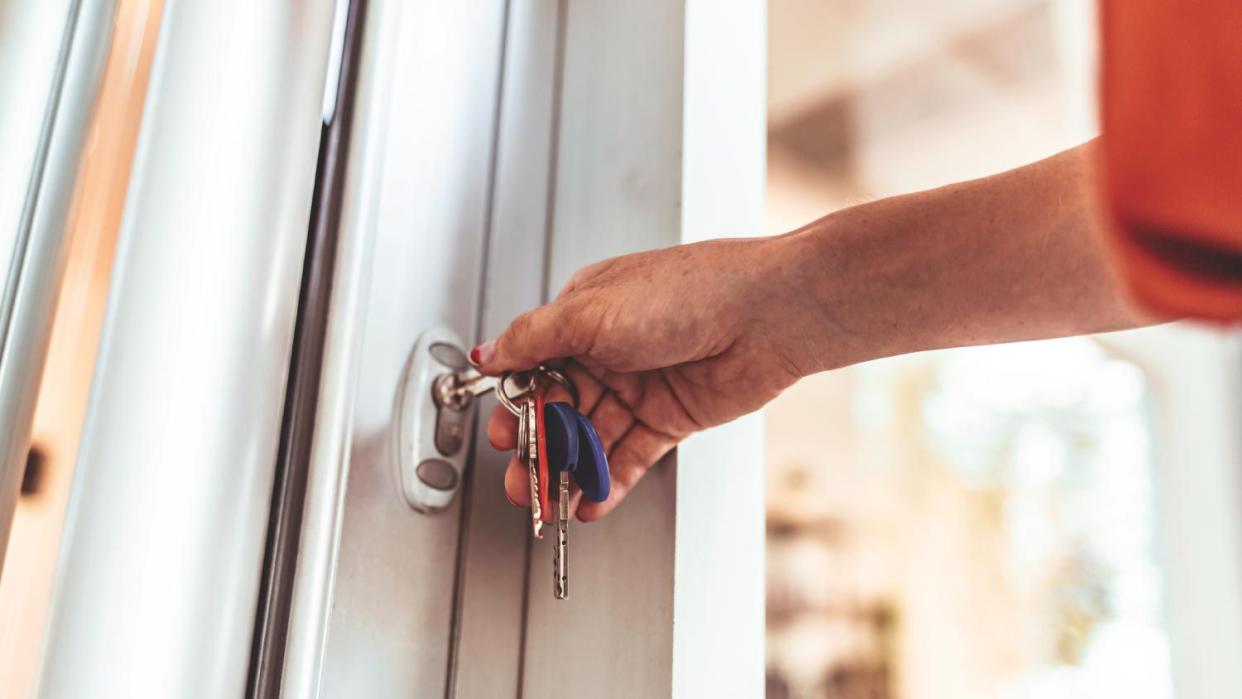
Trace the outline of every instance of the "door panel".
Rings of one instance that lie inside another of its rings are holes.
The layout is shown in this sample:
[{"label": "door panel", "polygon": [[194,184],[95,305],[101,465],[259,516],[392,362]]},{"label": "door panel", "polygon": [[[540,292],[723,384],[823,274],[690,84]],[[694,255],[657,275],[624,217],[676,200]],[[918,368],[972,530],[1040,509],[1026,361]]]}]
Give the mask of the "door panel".
[{"label": "door panel", "polygon": [[[730,234],[752,234],[761,228],[764,150],[763,87],[764,5],[756,1],[725,3],[631,0],[627,2],[568,2],[565,39],[549,248],[549,289],[553,294],[579,267],[609,256]],[[557,602],[548,590],[549,541],[532,546],[521,696],[570,698],[588,686],[600,697],[759,696],[763,690],[763,480],[760,421],[752,416],[695,436],[651,469],[617,509],[601,522],[571,527],[571,599]],[[572,649],[576,662],[564,663],[566,648]]]},{"label": "door panel", "polygon": [[[327,317],[305,496],[296,567],[272,567],[292,588],[281,692],[289,696],[556,696],[594,686],[614,696],[661,696],[698,671],[676,649],[726,644],[754,662],[705,669],[725,686],[763,663],[759,636],[738,642],[736,618],[762,606],[759,596],[691,610],[704,582],[757,570],[755,548],[678,519],[686,503],[733,514],[739,498],[762,501],[752,479],[711,478],[714,488],[678,491],[682,474],[745,459],[740,449],[680,454],[652,472],[615,515],[573,533],[573,598],[552,602],[548,541],[531,543],[524,513],[503,503],[501,475],[509,455],[495,453],[477,428],[461,491],[448,510],[428,515],[411,510],[396,479],[394,410],[410,350],[427,329],[446,326],[467,344],[500,331],[514,315],[547,299],[577,267],[608,255],[675,243],[688,237],[686,209],[734,212],[715,220],[751,223],[715,196],[687,184],[686,119],[689,36],[686,2],[453,3],[370,0],[365,27],[356,108],[342,193],[340,238]],[[163,20],[70,509],[43,673],[45,694],[220,696],[243,691],[258,597],[290,356],[329,62],[334,1],[170,3]],[[730,473],[757,473],[752,463],[731,463]],[[482,419],[495,401],[487,397],[477,408]],[[701,587],[674,589],[689,578]]]},{"label": "door panel", "polygon": [[[656,0],[568,3],[554,183],[556,189],[550,224],[549,289],[554,294],[578,268],[605,257],[676,244],[681,237],[684,4]],[[584,686],[602,684],[599,696],[668,696],[672,686],[673,564],[676,517],[677,457],[674,453],[650,471],[617,511],[595,524],[570,526],[570,599],[556,601],[550,591],[551,540],[532,545],[522,692],[530,697],[568,697]],[[565,646],[592,662],[564,664]]]},{"label": "door panel", "polygon": [[[509,5],[504,51],[504,66],[497,132],[493,201],[481,330],[481,337],[496,337],[517,314],[539,305],[547,295],[546,258],[555,121],[560,94],[557,88],[567,2],[514,2]],[[452,669],[452,696],[469,697],[507,696],[515,692],[521,671],[530,540],[528,512],[508,506],[503,491],[503,475],[511,454],[497,452],[488,444],[483,426],[496,401],[489,395],[479,406],[479,423],[470,477],[462,496],[466,504],[459,584],[459,608]],[[533,563],[541,574],[539,590],[551,590],[551,564]]]},{"label": "door panel", "polygon": [[353,422],[349,472],[322,680],[324,696],[430,696],[443,694],[447,683],[462,497],[447,510],[433,515],[416,513],[404,502],[395,477],[393,415],[397,389],[410,351],[422,330],[444,325],[466,340],[474,339],[478,315],[491,176],[493,134],[500,69],[504,7],[490,3],[375,3],[371,11],[392,19],[368,24],[369,38],[395,45],[387,105],[358,104],[360,120],[368,109],[387,109],[386,145],[376,211],[376,235]]}]

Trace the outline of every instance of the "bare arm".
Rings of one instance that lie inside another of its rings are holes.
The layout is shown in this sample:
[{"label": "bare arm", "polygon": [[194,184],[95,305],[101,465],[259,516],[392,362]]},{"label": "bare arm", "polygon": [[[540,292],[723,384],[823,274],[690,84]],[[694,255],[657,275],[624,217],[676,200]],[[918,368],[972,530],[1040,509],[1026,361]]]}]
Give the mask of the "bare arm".
[{"label": "bare arm", "polygon": [[[872,202],[835,213],[780,237],[711,241],[614,258],[581,270],[553,302],[516,319],[496,341],[477,346],[472,355],[486,373],[523,369],[548,360],[564,358],[608,453],[615,486],[607,502],[584,504],[577,513],[584,520],[599,518],[615,507],[651,465],[689,433],[722,423],[760,407],[802,376],[870,359],[928,349],[1069,335],[1137,326],[1147,321],[1128,307],[1113,276],[1090,202],[1092,143],[1011,172],[925,192]],[[498,410],[489,423],[489,436],[496,449],[513,449],[516,429],[508,413]],[[528,501],[524,470],[514,460],[506,476],[506,492],[517,505]]]},{"label": "bare arm", "polygon": [[799,261],[795,283],[813,293],[812,300],[823,314],[830,333],[816,338],[818,346],[833,349],[807,354],[810,370],[826,369],[873,358],[930,349],[1063,336],[1133,327],[1149,321],[1129,306],[1114,275],[1094,207],[1093,142],[1027,166],[987,178],[865,204],[832,214],[778,240],[800,252],[784,253]]}]

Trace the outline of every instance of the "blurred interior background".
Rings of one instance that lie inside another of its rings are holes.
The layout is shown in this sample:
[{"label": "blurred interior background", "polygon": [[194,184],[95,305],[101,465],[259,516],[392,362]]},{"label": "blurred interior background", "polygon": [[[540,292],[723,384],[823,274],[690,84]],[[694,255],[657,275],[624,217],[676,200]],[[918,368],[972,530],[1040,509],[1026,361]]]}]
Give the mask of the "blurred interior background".
[{"label": "blurred interior background", "polygon": [[[1206,387],[1229,371],[1217,336],[1174,325],[1134,333],[929,353],[880,361],[810,378],[787,391],[767,412],[767,696],[848,699],[976,697],[1120,697],[1162,699],[1175,695],[1164,546],[1190,536],[1161,497],[1161,445],[1175,440],[1176,425],[1195,419],[1164,380],[1174,357],[1197,351],[1205,362],[1181,368]],[[784,233],[835,209],[864,201],[1003,171],[1071,147],[1095,136],[1095,2],[1083,0],[772,0],[769,5],[767,232]],[[1210,442],[1233,439],[1227,424],[1191,449],[1201,472],[1230,468]]]}]

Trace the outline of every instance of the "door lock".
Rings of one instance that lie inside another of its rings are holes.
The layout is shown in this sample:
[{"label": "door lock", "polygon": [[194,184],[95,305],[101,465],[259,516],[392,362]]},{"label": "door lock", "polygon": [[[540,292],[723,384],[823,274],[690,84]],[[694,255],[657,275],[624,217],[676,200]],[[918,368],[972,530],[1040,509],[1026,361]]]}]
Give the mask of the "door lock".
[{"label": "door lock", "polygon": [[[398,481],[407,503],[417,511],[429,514],[448,508],[460,487],[475,423],[474,407],[478,396],[497,387],[500,378],[481,375],[470,366],[461,342],[450,330],[437,327],[422,333],[412,350],[397,398],[396,463]],[[520,374],[507,379],[508,385],[517,387],[508,395],[519,395],[528,389]]]},{"label": "door lock", "polygon": [[434,328],[420,335],[411,353],[397,398],[396,457],[397,478],[406,501],[413,509],[429,514],[448,508],[459,489],[464,472],[468,441],[473,431],[472,396],[456,390],[470,368],[459,339],[448,329]]}]

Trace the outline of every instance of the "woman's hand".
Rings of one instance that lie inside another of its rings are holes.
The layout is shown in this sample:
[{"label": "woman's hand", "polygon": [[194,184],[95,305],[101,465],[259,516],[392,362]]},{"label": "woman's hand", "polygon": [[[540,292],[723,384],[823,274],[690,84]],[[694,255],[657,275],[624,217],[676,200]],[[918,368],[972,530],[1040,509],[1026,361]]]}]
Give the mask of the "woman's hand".
[{"label": "woman's hand", "polygon": [[[582,503],[576,512],[582,521],[596,520],[613,510],[652,465],[690,433],[724,423],[760,407],[809,371],[806,301],[782,260],[782,237],[712,241],[618,257],[585,268],[576,274],[554,302],[518,317],[499,338],[472,349],[471,358],[485,374],[527,369],[548,361],[566,360],[561,368],[579,388],[582,412],[591,418],[608,454],[613,481],[610,497],[603,503]],[[499,406],[488,421],[488,437],[495,449],[510,450],[516,445],[516,419]],[[528,470],[514,458],[505,475],[506,496],[517,505],[529,505]],[[563,389],[553,387],[549,400],[565,400]]]}]

